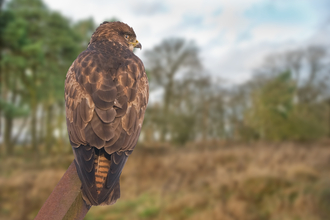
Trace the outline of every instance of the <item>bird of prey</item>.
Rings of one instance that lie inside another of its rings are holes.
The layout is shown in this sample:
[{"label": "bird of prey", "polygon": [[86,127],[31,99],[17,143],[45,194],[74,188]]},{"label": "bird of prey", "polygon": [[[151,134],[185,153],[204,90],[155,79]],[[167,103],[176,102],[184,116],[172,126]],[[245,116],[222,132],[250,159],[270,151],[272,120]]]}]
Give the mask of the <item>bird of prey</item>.
[{"label": "bird of prey", "polygon": [[133,52],[134,48],[143,48],[136,38],[135,32],[127,24],[120,22],[103,22],[93,34],[86,50],[81,53],[73,63],[67,73],[65,83],[65,100],[67,128],[75,159],[75,163],[79,177],[82,183],[82,192],[83,198],[88,205],[113,205],[120,196],[119,178],[128,157],[135,147],[140,133],[148,100],[149,92],[148,82],[143,63]]}]

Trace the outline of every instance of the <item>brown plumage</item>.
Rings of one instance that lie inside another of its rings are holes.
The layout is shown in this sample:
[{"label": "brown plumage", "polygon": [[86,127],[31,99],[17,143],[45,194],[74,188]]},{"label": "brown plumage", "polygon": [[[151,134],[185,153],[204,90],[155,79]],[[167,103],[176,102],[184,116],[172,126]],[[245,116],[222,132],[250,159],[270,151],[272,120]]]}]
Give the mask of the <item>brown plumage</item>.
[{"label": "brown plumage", "polygon": [[141,44],[136,40],[136,36],[132,28],[122,22],[103,22],[96,30],[92,36],[87,49],[80,54],[70,67],[67,74],[65,84],[66,119],[70,142],[73,149],[77,171],[82,184],[83,197],[88,205],[107,205],[115,203],[120,196],[119,178],[128,157],[134,149],[140,133],[148,98],[148,81],[142,61],[132,52],[134,48],[141,48]]}]

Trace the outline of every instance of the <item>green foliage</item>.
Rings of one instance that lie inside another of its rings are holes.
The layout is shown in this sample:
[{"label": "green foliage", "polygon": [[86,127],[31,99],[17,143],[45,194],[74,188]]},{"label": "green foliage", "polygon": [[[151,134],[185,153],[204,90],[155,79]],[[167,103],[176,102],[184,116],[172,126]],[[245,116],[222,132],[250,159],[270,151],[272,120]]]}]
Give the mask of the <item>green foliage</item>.
[{"label": "green foliage", "polygon": [[245,122],[248,127],[252,128],[259,138],[273,141],[290,140],[302,140],[319,138],[321,136],[325,134],[326,128],[325,126],[321,126],[319,112],[313,110],[318,109],[317,105],[312,106],[295,102],[297,89],[295,81],[292,78],[291,73],[288,71],[270,79],[263,85],[259,88],[254,89],[251,93],[251,106],[247,111],[245,117]]},{"label": "green foliage", "polygon": [[28,116],[30,112],[29,113],[29,109],[25,106],[26,107],[18,106],[17,106],[12,103],[6,102],[0,99],[0,108],[3,112],[3,114],[7,117],[11,118],[15,118],[19,117]]},{"label": "green foliage", "polygon": [[[37,109],[43,109],[45,119],[40,120],[40,128],[47,127],[46,132],[41,132],[38,143],[42,140],[44,134],[51,142],[55,122],[60,119],[62,122],[58,122],[57,126],[62,129],[63,118],[64,111],[58,112],[54,115],[54,112],[48,110],[56,107],[63,108],[64,102],[63,98],[64,94],[64,82],[67,71],[69,67],[79,53],[87,47],[86,39],[88,34],[90,35],[95,27],[92,20],[87,21],[82,21],[74,25],[66,18],[59,13],[50,11],[41,0],[11,0],[6,6],[4,11],[1,15],[0,29],[1,35],[1,59],[0,63],[1,71],[1,87],[0,105],[2,114],[13,119],[17,117],[31,117],[30,133],[35,146],[37,143]],[[5,127],[5,132],[7,135],[7,139],[11,137],[12,121],[9,127]]]},{"label": "green foliage", "polygon": [[318,210],[321,217],[323,217],[325,219],[330,216],[330,209],[329,211],[330,203],[330,191],[329,182],[325,182],[328,184],[324,184],[323,188],[320,188],[323,190],[319,190],[322,192],[318,192],[319,196],[319,210]]},{"label": "green foliage", "polygon": [[92,34],[96,28],[96,26],[93,19],[91,18],[87,18],[89,19],[86,19],[79,21],[73,25],[73,30],[77,35],[80,39],[78,40],[82,43],[80,44],[82,49],[86,48],[89,42],[90,38]]},{"label": "green foliage", "polygon": [[113,17],[111,18],[105,19],[104,21],[112,22],[119,21],[120,21],[117,17]]},{"label": "green foliage", "polygon": [[194,131],[196,121],[194,115],[190,115],[184,114],[180,113],[182,114],[172,115],[171,118],[171,125],[174,127],[171,127],[171,133],[173,134],[172,141],[177,144],[182,145],[189,141],[189,140],[193,140],[195,132]]},{"label": "green foliage", "polygon": [[160,208],[158,207],[148,207],[144,209],[144,210],[139,213],[139,217],[144,218],[142,219],[155,218],[157,216],[160,210]]}]

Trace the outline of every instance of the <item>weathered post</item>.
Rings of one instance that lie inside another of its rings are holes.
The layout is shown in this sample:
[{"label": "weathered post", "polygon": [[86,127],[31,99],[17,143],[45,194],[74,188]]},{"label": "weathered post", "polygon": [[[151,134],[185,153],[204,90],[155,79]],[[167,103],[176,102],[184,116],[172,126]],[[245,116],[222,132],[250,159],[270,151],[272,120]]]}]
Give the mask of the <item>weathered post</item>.
[{"label": "weathered post", "polygon": [[84,217],[91,207],[87,206],[83,200],[80,189],[81,187],[81,182],[78,176],[74,162],[73,161],[57,185],[40,210],[35,219],[36,220],[60,220],[64,219],[71,220],[79,220],[84,218]]}]

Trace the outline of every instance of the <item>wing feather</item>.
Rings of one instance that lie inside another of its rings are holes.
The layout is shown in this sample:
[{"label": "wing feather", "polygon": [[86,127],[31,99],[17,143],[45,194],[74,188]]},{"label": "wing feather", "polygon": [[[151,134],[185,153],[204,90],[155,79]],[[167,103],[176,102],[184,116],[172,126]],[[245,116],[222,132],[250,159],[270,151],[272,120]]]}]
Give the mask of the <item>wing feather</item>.
[{"label": "wing feather", "polygon": [[99,117],[104,123],[109,123],[114,121],[112,120],[114,120],[116,116],[116,112],[114,108],[109,108],[111,109],[104,110],[97,108],[95,108],[95,111]]},{"label": "wing feather", "polygon": [[105,123],[97,116],[95,112],[94,111],[94,115],[91,122],[91,125],[94,132],[99,138],[105,141],[109,141],[113,137],[115,133],[115,129],[111,126],[111,123]]},{"label": "wing feather", "polygon": [[112,102],[114,101],[116,97],[117,91],[116,87],[114,87],[110,90],[98,90],[96,93],[100,99],[106,102]]},{"label": "wing feather", "polygon": [[89,108],[90,104],[88,104],[88,100],[87,99],[83,99],[80,104],[80,115],[83,121],[87,123],[87,122],[91,121],[91,120],[93,116],[93,109]]},{"label": "wing feather", "polygon": [[81,146],[77,148],[73,148],[74,153],[75,157],[75,163],[78,175],[82,183],[83,192],[83,197],[85,197],[85,201],[87,200],[91,204],[97,204],[97,202],[95,198],[97,198],[97,192],[95,183],[94,162],[94,148],[89,148],[85,146]]}]

